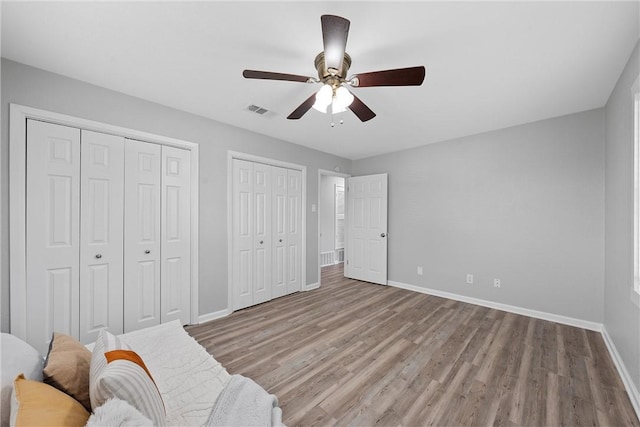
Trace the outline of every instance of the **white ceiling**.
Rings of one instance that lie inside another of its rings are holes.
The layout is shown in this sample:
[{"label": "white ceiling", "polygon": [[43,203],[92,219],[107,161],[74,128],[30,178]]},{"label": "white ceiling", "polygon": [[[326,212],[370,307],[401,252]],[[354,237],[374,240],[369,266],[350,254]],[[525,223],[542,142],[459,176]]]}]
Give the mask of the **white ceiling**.
[{"label": "white ceiling", "polygon": [[[315,2],[6,2],[2,2],[2,56],[13,60],[291,142],[352,159],[356,159],[604,106],[639,36],[639,1],[569,2]],[[372,120],[363,124],[349,111],[341,115],[345,124],[330,128],[330,116],[311,110],[299,121],[286,120],[286,116],[319,87],[301,83],[242,79],[244,68],[316,76],[312,60],[322,49],[321,14],[338,14],[352,21],[346,50],[352,57],[351,73],[424,65],[428,68],[425,83],[419,87],[354,88],[354,93],[378,115]],[[269,109],[272,113],[262,117],[245,110],[250,103]]]}]

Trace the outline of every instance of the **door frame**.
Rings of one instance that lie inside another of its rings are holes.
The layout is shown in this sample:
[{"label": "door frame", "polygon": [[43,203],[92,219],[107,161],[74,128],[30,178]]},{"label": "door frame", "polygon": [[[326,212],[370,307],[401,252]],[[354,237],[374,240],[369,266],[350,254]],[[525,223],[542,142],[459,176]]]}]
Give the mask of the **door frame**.
[{"label": "door frame", "polygon": [[302,193],[301,197],[302,221],[301,227],[302,231],[301,254],[301,271],[300,292],[306,288],[306,227],[307,221],[306,205],[307,191],[306,187],[307,177],[307,168],[306,166],[273,159],[246,153],[229,150],[227,152],[227,262],[227,276],[228,280],[227,297],[227,311],[233,313],[233,229],[231,226],[233,218],[233,160],[235,159],[265,164],[271,166],[281,167],[300,171],[302,175]]},{"label": "door frame", "polygon": [[[322,207],[320,203],[321,181],[323,175],[327,176],[331,176],[340,177],[344,178],[345,196],[345,204],[346,202],[346,194],[347,190],[348,180],[352,175],[350,174],[342,173],[330,170],[318,169],[318,211],[317,215],[318,217],[317,238],[318,242],[318,254],[317,261],[318,269],[317,267],[318,287],[322,286],[321,285],[321,262],[320,258],[321,248],[321,238],[320,234],[321,224],[321,211]],[[345,244],[346,246],[347,233],[347,229],[346,224],[348,212],[345,205]]]},{"label": "door frame", "polygon": [[120,136],[132,139],[189,150],[191,158],[191,308],[190,324],[199,324],[198,308],[199,274],[198,266],[199,234],[199,145],[195,143],[95,121],[11,103],[10,106],[9,153],[9,249],[10,303],[11,333],[20,337],[26,337],[26,319],[27,315],[25,286],[26,282],[26,133],[27,119],[35,120],[92,131]]}]

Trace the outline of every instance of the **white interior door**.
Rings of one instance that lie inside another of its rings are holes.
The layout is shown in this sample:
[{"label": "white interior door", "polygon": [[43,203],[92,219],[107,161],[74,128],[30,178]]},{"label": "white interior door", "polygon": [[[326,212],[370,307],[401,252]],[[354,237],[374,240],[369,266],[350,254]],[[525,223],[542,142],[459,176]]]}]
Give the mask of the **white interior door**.
[{"label": "white interior door", "polygon": [[190,323],[191,312],[190,308],[191,298],[190,250],[191,242],[190,217],[191,219],[190,187],[191,179],[190,154],[188,150],[171,147],[162,146],[162,155],[161,242],[161,319],[162,323],[178,319],[184,324]]},{"label": "white interior door", "polygon": [[272,238],[271,233],[272,227],[271,220],[272,216],[271,207],[272,203],[271,172],[271,166],[259,163],[254,163],[253,168],[254,185],[253,186],[254,208],[253,216],[254,220],[254,269],[253,304],[257,304],[268,301],[272,298],[271,252]]},{"label": "white interior door", "polygon": [[[334,192],[335,218],[335,236],[334,241],[336,250],[344,249],[345,243],[345,233],[344,229],[345,225],[345,198],[344,185],[335,185]],[[338,262],[337,257],[335,262]]]},{"label": "white interior door", "polygon": [[243,160],[233,159],[233,175],[232,179],[233,187],[232,194],[233,200],[232,237],[232,270],[233,292],[233,309],[235,310],[251,306],[253,302],[253,279],[254,273],[253,269],[254,257],[253,251],[254,247],[253,231],[254,227],[253,212],[253,163]]},{"label": "white interior door", "polygon": [[301,291],[302,283],[302,230],[302,172],[298,170],[287,169],[287,217],[286,221],[287,227],[287,234],[286,238],[287,248],[287,293],[289,294],[294,292]]},{"label": "white interior door", "polygon": [[73,128],[36,121],[28,119],[27,126],[26,222],[26,290],[27,324],[25,340],[35,347],[41,354],[46,354],[53,330],[79,338],[79,256],[80,172],[80,130]]},{"label": "white interior door", "polygon": [[121,334],[123,330],[123,223],[124,171],[124,138],[117,136],[82,130],[81,179],[80,272],[80,340],[86,343],[95,341],[100,329],[106,328],[114,334]]},{"label": "white interior door", "polygon": [[287,169],[273,166],[272,171],[273,205],[272,204],[273,218],[273,232],[272,247],[273,267],[272,271],[273,279],[272,294],[273,298],[281,297],[287,294],[287,243],[288,227],[287,220],[288,216],[287,201],[287,188],[288,184],[287,173]]},{"label": "white interior door", "polygon": [[126,332],[160,324],[160,242],[161,145],[126,139],[125,145],[125,184],[124,235],[124,330]]},{"label": "white interior door", "polygon": [[347,187],[347,244],[345,248],[345,266],[344,271],[345,277],[381,284],[387,284],[387,226],[388,178],[386,173],[366,176],[348,178]]}]

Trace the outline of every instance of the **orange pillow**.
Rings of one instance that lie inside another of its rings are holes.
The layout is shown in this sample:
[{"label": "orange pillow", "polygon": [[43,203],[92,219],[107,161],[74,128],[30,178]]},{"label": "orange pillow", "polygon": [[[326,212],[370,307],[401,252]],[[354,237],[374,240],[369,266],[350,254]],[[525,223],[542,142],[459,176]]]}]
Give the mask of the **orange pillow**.
[{"label": "orange pillow", "polygon": [[40,425],[78,427],[85,426],[90,415],[80,403],[65,393],[45,383],[25,379],[24,375],[20,374],[14,381],[14,387],[12,403],[11,425],[16,427]]}]

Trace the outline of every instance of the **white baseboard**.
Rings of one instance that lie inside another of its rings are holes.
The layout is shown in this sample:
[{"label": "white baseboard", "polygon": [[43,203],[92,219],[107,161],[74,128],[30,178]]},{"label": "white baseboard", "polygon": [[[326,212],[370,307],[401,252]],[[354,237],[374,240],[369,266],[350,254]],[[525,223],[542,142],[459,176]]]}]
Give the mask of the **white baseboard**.
[{"label": "white baseboard", "polygon": [[603,325],[602,334],[604,341],[616,367],[622,379],[632,404],[639,419],[640,419],[640,392],[631,377],[627,369],[625,364],[621,358],[613,341],[608,333],[607,329]]},{"label": "white baseboard", "polygon": [[388,281],[388,285],[425,294],[441,297],[491,308],[531,317],[586,329],[601,332],[603,324],[584,320],[525,308],[461,295],[433,289],[392,281]]},{"label": "white baseboard", "polygon": [[225,317],[230,314],[231,314],[231,311],[227,309],[223,309],[215,312],[207,313],[209,314],[200,315],[198,318],[198,322],[199,324],[224,317]]},{"label": "white baseboard", "polygon": [[312,290],[317,289],[320,287],[320,282],[314,282],[316,283],[308,284],[306,285],[304,291],[308,291]]}]

